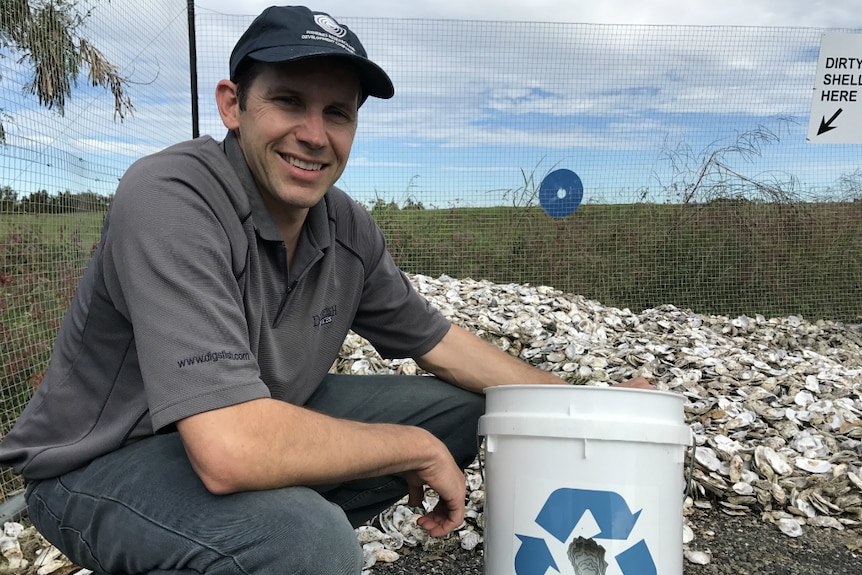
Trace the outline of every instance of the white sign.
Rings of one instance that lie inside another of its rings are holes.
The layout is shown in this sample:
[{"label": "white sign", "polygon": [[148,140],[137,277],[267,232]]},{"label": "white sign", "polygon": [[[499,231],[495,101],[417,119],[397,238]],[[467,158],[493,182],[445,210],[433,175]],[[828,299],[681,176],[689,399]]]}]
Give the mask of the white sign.
[{"label": "white sign", "polygon": [[807,137],[808,143],[841,144],[862,143],[862,34],[836,33],[827,33],[822,37]]}]

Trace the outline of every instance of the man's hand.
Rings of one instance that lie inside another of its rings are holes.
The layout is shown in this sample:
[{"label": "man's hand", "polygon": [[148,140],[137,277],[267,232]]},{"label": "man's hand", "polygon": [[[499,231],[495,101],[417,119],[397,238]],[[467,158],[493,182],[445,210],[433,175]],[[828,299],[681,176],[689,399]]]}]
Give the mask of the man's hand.
[{"label": "man's hand", "polygon": [[443,452],[439,454],[438,460],[420,469],[408,471],[403,474],[408,483],[409,495],[408,505],[416,507],[421,505],[425,495],[425,484],[435,490],[439,497],[439,501],[431,511],[417,520],[417,524],[434,537],[441,537],[451,532],[463,523],[465,510],[466,486],[465,477],[443,446]]},{"label": "man's hand", "polygon": [[613,387],[631,388],[642,389],[647,389],[652,390],[656,389],[654,385],[649,381],[645,378],[641,377],[635,377],[635,378],[619,383],[613,385]]}]

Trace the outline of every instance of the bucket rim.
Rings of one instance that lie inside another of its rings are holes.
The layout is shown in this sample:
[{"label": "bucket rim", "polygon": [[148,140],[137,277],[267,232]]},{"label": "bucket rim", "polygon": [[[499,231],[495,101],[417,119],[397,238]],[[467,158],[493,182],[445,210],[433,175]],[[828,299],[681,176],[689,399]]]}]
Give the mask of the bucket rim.
[{"label": "bucket rim", "polygon": [[486,387],[482,390],[484,394],[499,392],[504,389],[511,390],[518,390],[533,389],[540,390],[544,389],[551,390],[565,389],[578,390],[593,390],[611,391],[616,393],[625,392],[657,394],[663,396],[668,396],[676,398],[685,399],[684,395],[680,393],[666,390],[652,389],[646,389],[612,386],[605,387],[601,386],[576,385],[565,382],[561,384],[500,384]]}]

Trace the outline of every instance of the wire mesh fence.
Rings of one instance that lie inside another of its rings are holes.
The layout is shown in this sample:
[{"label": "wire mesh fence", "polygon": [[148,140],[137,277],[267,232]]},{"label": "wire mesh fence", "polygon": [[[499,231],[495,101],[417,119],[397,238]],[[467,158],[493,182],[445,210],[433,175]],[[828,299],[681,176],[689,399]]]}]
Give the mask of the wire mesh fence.
[{"label": "wire mesh fence", "polygon": [[[385,232],[393,256],[406,272],[549,285],[612,305],[639,310],[668,303],[709,314],[787,315],[854,321],[862,314],[862,160],[859,145],[821,145],[805,142],[822,30],[803,28],[640,26],[351,18],[334,16],[357,32],[371,57],[389,72],[397,89],[392,101],[369,100],[362,108],[351,159],[339,185],[370,210]],[[38,9],[64,3],[6,2],[0,20],[0,87],[2,180],[0,184],[0,400],[3,411],[1,434],[11,426],[45,369],[56,330],[94,247],[115,184],[133,160],[191,136],[192,129],[186,2],[115,0],[84,5],[90,14],[52,29]],[[227,75],[230,48],[254,16],[233,16],[196,10],[200,132],[220,139],[225,134],[214,103],[214,85]],[[576,172],[583,184],[583,203],[567,218],[551,218],[539,202],[543,177],[561,167]],[[62,105],[33,88],[58,36],[72,38],[58,55],[83,62]],[[120,84],[94,82],[89,75],[93,64],[115,73]],[[7,495],[21,487],[8,472],[0,480],[0,493]]]},{"label": "wire mesh fence", "polygon": [[[369,101],[361,111],[359,134],[340,186],[370,209],[388,237],[391,252],[406,271],[549,285],[634,310],[670,302],[703,313],[794,314],[851,321],[861,314],[862,270],[859,256],[862,165],[859,145],[821,145],[805,142],[822,30],[795,28],[641,26],[343,18],[363,39],[368,53],[392,75],[397,91],[393,101]],[[252,16],[198,15],[201,86],[212,85],[224,76],[229,47],[223,38],[239,36]],[[565,219],[554,219],[542,210],[539,191],[545,175],[561,167],[575,171],[583,183],[583,206]],[[222,133],[217,114],[203,116],[203,132]],[[214,110],[211,93],[201,97]]]},{"label": "wire mesh fence", "polygon": [[[0,151],[0,375],[0,434],[5,434],[25,405],[47,364],[56,331],[100,235],[101,223],[119,178],[132,161],[191,135],[186,3],[157,1],[141,3],[127,1],[68,3],[14,1],[1,3],[0,24],[0,121],[2,125]],[[118,106],[110,84],[101,85],[90,78],[100,67],[127,81],[120,86],[130,106]],[[19,481],[6,469],[0,476],[0,500],[21,487]],[[68,73],[70,92],[63,94],[63,76]],[[104,57],[93,59],[93,47]]]}]

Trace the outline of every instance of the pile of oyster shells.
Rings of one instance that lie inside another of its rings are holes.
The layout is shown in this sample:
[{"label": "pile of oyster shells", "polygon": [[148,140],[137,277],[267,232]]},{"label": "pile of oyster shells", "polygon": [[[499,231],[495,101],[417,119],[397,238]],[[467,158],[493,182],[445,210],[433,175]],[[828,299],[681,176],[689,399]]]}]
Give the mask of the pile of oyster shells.
[{"label": "pile of oyster shells", "polygon": [[[862,334],[858,327],[830,321],[810,322],[796,315],[781,318],[705,315],[667,305],[638,312],[610,307],[548,287],[409,275],[417,290],[454,322],[504,350],[575,384],[605,386],[641,375],[652,380],[658,389],[680,393],[686,398],[685,416],[697,439],[691,492],[684,508],[717,506],[728,514],[757,513],[792,538],[801,535],[807,526],[862,530]],[[376,563],[396,561],[403,546],[431,547],[440,544],[415,525],[421,511],[400,503],[356,531],[365,551],[367,571]],[[343,373],[422,373],[412,360],[383,360],[366,340],[351,333],[332,371]],[[464,549],[473,549],[481,542],[484,496],[482,479],[475,465],[467,470],[468,496],[467,520],[456,533]],[[694,533],[687,523],[683,532],[685,559],[698,563],[709,562],[709,554],[689,548]],[[432,492],[425,508],[434,506]]]}]

